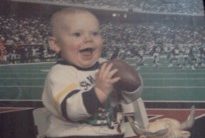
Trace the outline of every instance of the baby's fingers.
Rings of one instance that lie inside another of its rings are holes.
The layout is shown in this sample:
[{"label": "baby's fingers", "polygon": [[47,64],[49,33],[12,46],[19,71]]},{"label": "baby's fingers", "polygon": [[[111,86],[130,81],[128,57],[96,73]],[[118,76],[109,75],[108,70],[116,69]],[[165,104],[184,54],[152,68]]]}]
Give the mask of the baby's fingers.
[{"label": "baby's fingers", "polygon": [[110,79],[111,78],[118,72],[118,69],[114,69],[110,71],[108,75]]},{"label": "baby's fingers", "polygon": [[111,71],[112,65],[111,64],[105,63],[101,66],[101,67],[99,71],[100,76],[102,77],[107,75],[109,71],[110,69]]},{"label": "baby's fingers", "polygon": [[111,62],[110,65],[109,63],[103,71],[104,75],[107,76],[110,72],[112,69],[113,64]]},{"label": "baby's fingers", "polygon": [[99,74],[103,74],[103,72],[105,69],[107,65],[107,63],[104,63],[101,67],[99,71]]},{"label": "baby's fingers", "polygon": [[120,79],[120,77],[116,77],[110,80],[111,85],[112,84],[113,84],[119,81]]}]

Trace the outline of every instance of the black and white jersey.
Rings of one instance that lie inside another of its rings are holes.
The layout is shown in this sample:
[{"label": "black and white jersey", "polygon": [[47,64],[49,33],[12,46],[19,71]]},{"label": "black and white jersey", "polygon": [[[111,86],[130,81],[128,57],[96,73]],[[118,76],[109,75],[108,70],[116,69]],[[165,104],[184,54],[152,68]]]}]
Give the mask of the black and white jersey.
[{"label": "black and white jersey", "polygon": [[94,91],[95,79],[95,75],[99,68],[100,64],[103,60],[98,62],[93,66],[86,69],[80,68],[65,62],[59,62],[51,68],[47,76],[43,93],[42,99],[43,103],[47,109],[51,112],[50,120],[50,124],[47,132],[47,136],[57,137],[58,136],[91,135],[116,135],[120,133],[116,129],[112,129],[107,126],[107,118],[109,114],[110,109],[105,109],[105,105],[102,105],[99,101]]}]

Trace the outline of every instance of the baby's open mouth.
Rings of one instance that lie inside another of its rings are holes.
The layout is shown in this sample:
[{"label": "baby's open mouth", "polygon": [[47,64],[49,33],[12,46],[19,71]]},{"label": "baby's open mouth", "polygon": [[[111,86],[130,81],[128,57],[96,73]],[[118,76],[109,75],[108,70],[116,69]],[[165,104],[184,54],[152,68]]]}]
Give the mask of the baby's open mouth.
[{"label": "baby's open mouth", "polygon": [[80,53],[86,53],[84,54],[88,53],[86,54],[92,54],[92,52],[96,49],[92,48],[84,48],[86,49],[82,49],[81,48]]},{"label": "baby's open mouth", "polygon": [[81,55],[82,56],[87,59],[92,59],[94,55],[95,48],[85,48],[83,49],[82,49],[79,51]]}]

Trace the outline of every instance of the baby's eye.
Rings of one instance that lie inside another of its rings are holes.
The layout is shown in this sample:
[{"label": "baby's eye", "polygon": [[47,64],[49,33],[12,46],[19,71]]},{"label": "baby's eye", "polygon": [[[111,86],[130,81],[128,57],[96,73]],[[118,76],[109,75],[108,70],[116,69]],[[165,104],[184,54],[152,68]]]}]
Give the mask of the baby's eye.
[{"label": "baby's eye", "polygon": [[71,34],[76,37],[80,37],[81,35],[81,33],[77,32]]},{"label": "baby's eye", "polygon": [[99,32],[95,31],[97,32],[93,32],[92,35],[96,36],[99,35]]}]

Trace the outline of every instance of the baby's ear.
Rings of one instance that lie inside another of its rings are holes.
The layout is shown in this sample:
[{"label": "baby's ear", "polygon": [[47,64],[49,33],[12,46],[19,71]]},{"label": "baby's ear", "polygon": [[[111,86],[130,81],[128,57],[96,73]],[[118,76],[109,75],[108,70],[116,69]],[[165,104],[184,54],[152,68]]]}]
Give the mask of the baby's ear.
[{"label": "baby's ear", "polygon": [[60,51],[60,47],[57,42],[57,39],[55,37],[51,36],[48,38],[48,41],[50,49],[56,53],[59,53]]}]

